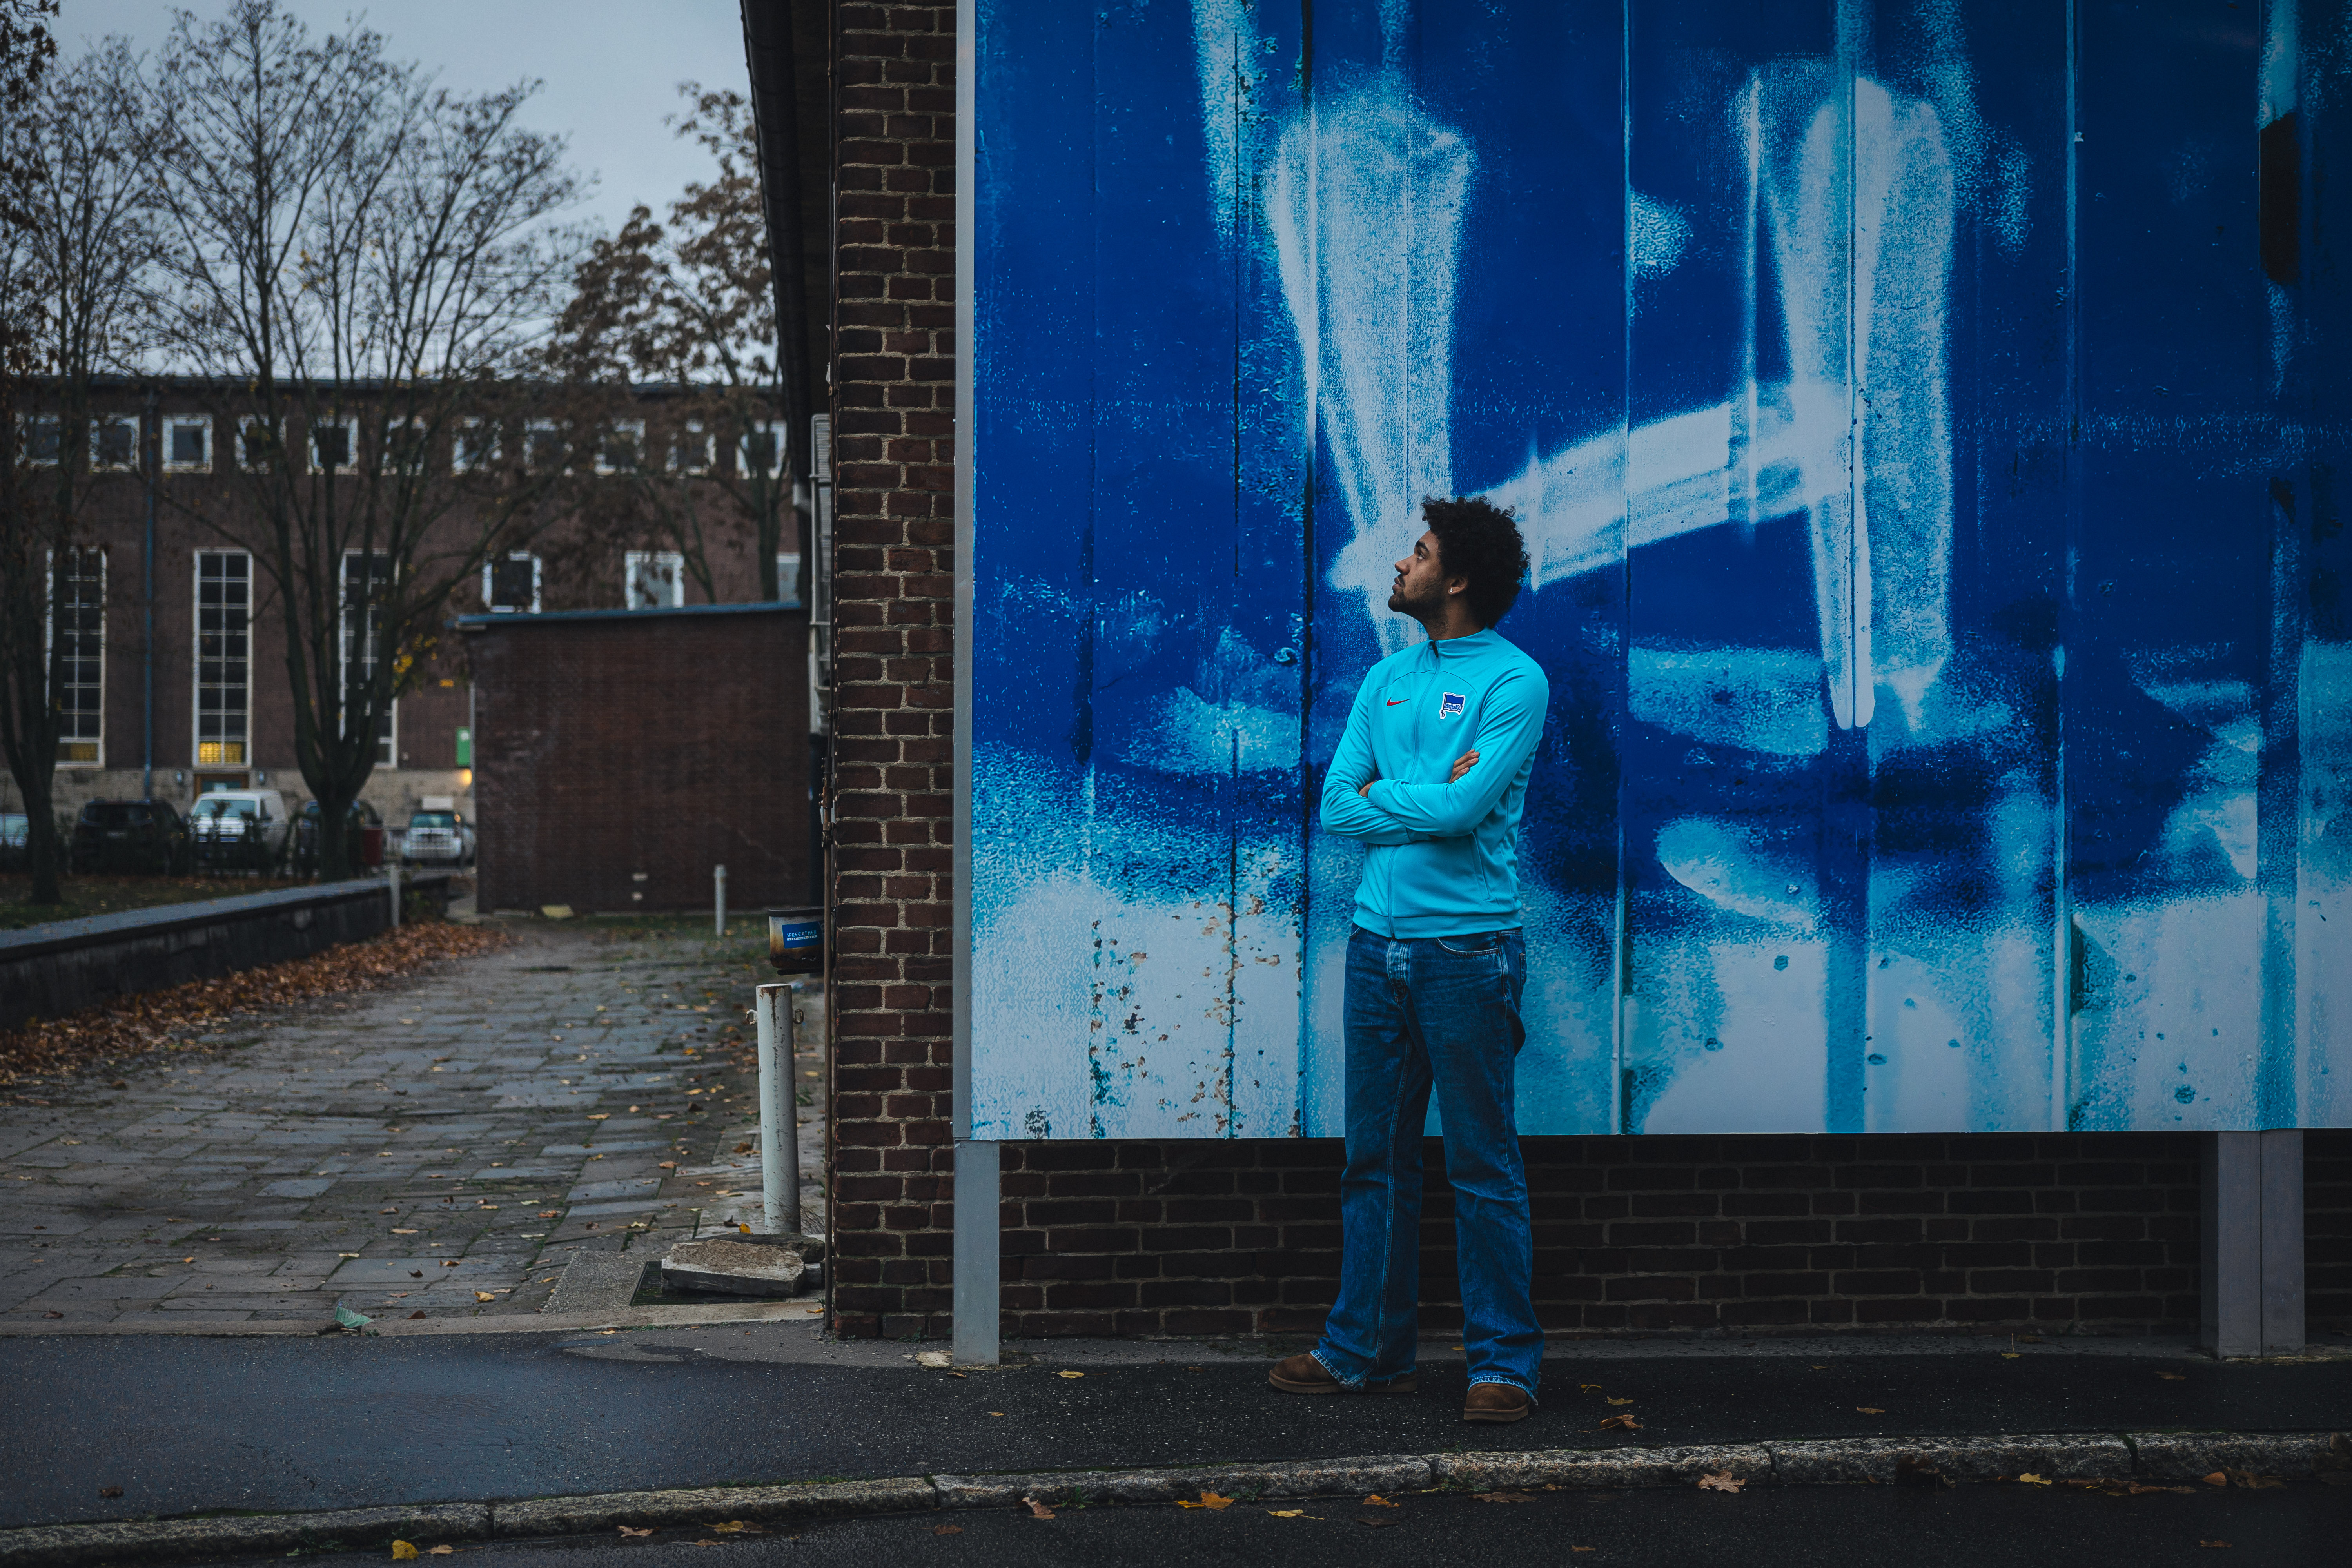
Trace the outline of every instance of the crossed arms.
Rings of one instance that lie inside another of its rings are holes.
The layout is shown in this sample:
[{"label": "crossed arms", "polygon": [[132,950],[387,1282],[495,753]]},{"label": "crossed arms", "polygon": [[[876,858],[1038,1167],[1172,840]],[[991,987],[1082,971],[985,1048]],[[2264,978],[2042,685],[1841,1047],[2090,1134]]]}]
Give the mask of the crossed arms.
[{"label": "crossed arms", "polygon": [[1506,677],[1487,693],[1473,749],[1455,761],[1444,784],[1410,784],[1379,777],[1370,742],[1373,702],[1369,688],[1360,691],[1326,780],[1320,813],[1324,829],[1370,845],[1391,846],[1469,835],[1491,812],[1527,763],[1539,738],[1548,700],[1547,684],[1539,679],[1517,674]]}]

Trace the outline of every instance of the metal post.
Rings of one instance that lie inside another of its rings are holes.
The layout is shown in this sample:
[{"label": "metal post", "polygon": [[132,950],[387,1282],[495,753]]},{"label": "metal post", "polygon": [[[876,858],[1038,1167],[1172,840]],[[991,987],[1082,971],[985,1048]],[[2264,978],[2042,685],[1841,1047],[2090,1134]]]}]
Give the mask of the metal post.
[{"label": "metal post", "polygon": [[715,867],[713,872],[714,892],[714,934],[720,937],[726,936],[726,868],[721,864]]},{"label": "metal post", "polygon": [[390,900],[391,929],[397,931],[401,922],[400,860],[397,854],[388,848],[385,857]]},{"label": "metal post", "polygon": [[2208,1133],[2204,1136],[2200,1235],[2200,1343],[2221,1359],[2299,1353],[2305,1347],[2303,1147],[2299,1129]]},{"label": "metal post", "polygon": [[802,1234],[802,1213],[798,1163],[794,1045],[795,1000],[802,987],[798,981],[759,985],[755,1001],[764,1224],[767,1234]]},{"label": "metal post", "polygon": [[[955,529],[953,702],[954,776],[952,949],[954,1194],[951,1309],[951,1355],[958,1363],[992,1365],[1001,1361],[1001,1159],[997,1142],[974,1140],[971,1007],[971,811],[972,663],[974,647],[973,522],[971,464],[960,461],[953,468]],[[957,143],[955,293],[956,333],[955,429],[973,429],[974,386],[973,331],[978,4],[975,0],[958,0],[956,39]]]}]

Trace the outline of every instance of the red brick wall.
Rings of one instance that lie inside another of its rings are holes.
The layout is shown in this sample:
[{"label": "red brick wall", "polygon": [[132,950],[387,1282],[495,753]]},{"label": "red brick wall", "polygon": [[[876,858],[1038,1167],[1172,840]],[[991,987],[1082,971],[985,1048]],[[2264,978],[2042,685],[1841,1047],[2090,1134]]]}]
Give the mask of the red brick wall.
[{"label": "red brick wall", "polygon": [[[950,1294],[950,759],[952,425],[953,5],[835,7],[838,698],[835,887],[834,1320],[849,1335],[945,1334]],[[2153,1134],[1528,1140],[1541,1314],[1551,1330],[1575,1332],[2006,1325],[2129,1332],[2195,1326],[2199,1155],[2193,1135]],[[1318,1326],[1337,1277],[1339,1149],[1318,1141],[1196,1144],[1076,1142],[1006,1145],[1003,1153],[1003,1321],[1008,1335],[1309,1332]],[[2323,1132],[2306,1142],[2312,1322],[2352,1326],[2352,1133]],[[1423,1253],[1425,1321],[1433,1331],[1457,1325],[1449,1204],[1433,1144]]]},{"label": "red brick wall", "polygon": [[870,1333],[944,1323],[950,1211],[949,929],[950,906],[954,156],[954,5],[837,5],[834,11],[835,140],[834,395],[836,542],[834,747],[833,1217],[842,1248],[834,1304],[846,1331]]},{"label": "red brick wall", "polygon": [[477,681],[475,809],[479,837],[478,902],[484,910],[566,903],[582,912],[709,909],[714,864],[728,867],[730,909],[753,912],[765,903],[803,903],[808,893],[806,616],[797,610],[724,607],[715,610],[618,613],[578,619],[504,616],[462,628]]}]

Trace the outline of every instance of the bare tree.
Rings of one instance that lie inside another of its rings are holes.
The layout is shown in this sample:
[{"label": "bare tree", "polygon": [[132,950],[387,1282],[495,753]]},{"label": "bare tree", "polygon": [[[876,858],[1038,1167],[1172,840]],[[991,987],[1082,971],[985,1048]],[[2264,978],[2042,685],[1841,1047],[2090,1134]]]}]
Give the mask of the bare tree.
[{"label": "bare tree", "polygon": [[[575,385],[606,387],[602,416],[609,429],[625,419],[646,432],[626,470],[635,482],[580,515],[579,541],[593,549],[649,520],[657,537],[676,548],[708,598],[718,598],[712,552],[715,542],[748,523],[765,599],[803,594],[805,581],[780,584],[776,560],[789,534],[806,571],[795,502],[794,419],[777,370],[775,300],[751,114],[741,94],[681,86],[691,107],[675,121],[678,134],[700,142],[716,162],[715,178],[689,184],[670,208],[666,226],[638,205],[616,235],[597,240],[573,273],[572,295],[548,350],[551,372]],[[618,389],[631,383],[668,383],[662,398],[633,410],[624,406]]]},{"label": "bare tree", "polygon": [[131,368],[147,342],[143,285],[158,251],[152,204],[154,129],[131,91],[137,68],[124,44],[115,40],[48,79],[16,122],[27,157],[18,216],[0,239],[0,285],[12,342],[36,380],[9,375],[10,486],[0,531],[0,745],[26,801],[34,902],[57,902],[61,898],[52,789],[75,670],[89,656],[87,622],[104,614],[105,564],[99,548],[83,544],[79,522],[100,469],[138,466],[143,447],[136,420],[93,418],[91,386],[96,374]]},{"label": "bare tree", "polygon": [[521,376],[577,255],[577,236],[552,221],[578,193],[560,139],[524,131],[517,121],[536,83],[471,98],[436,89],[413,67],[386,59],[381,37],[359,26],[320,38],[272,0],[235,0],[215,23],[183,13],[155,80],[164,119],[169,350],[219,388],[242,503],[199,514],[218,534],[250,550],[277,602],[294,707],[297,762],[321,810],[321,872],[348,875],[352,858],[341,826],[378,759],[394,707],[458,586],[561,512],[570,432],[540,433],[539,416],[562,405],[554,392]]}]

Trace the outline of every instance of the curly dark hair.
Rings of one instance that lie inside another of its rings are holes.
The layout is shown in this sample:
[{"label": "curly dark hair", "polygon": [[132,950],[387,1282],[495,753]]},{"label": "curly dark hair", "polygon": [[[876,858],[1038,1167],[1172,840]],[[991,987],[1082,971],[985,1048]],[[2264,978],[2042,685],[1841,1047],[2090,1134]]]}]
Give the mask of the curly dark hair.
[{"label": "curly dark hair", "polygon": [[1529,559],[1517,524],[1515,509],[1499,509],[1483,498],[1425,498],[1423,503],[1423,519],[1438,542],[1441,570],[1448,576],[1465,576],[1467,606],[1483,629],[1493,627],[1512,606],[1530,570]]}]

